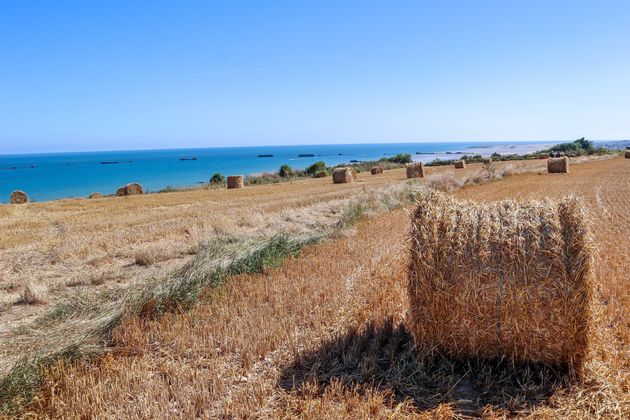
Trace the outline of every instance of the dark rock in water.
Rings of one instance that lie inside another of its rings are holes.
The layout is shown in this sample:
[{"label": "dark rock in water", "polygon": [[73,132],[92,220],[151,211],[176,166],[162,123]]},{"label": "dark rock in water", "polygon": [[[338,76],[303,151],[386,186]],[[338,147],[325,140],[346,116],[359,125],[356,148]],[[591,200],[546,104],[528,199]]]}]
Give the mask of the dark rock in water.
[{"label": "dark rock in water", "polygon": [[115,161],[104,161],[99,163],[102,165],[109,165],[114,164],[118,164],[121,162]]},{"label": "dark rock in water", "polygon": [[180,158],[180,161],[195,161],[198,159],[195,157],[184,157]]},{"label": "dark rock in water", "polygon": [[315,154],[299,154],[298,157],[302,158],[307,157],[315,157]]},{"label": "dark rock in water", "polygon": [[275,155],[271,154],[260,154],[259,153],[258,158],[271,158]]},{"label": "dark rock in water", "polygon": [[30,168],[36,168],[37,166],[33,164],[33,165],[30,166]]}]

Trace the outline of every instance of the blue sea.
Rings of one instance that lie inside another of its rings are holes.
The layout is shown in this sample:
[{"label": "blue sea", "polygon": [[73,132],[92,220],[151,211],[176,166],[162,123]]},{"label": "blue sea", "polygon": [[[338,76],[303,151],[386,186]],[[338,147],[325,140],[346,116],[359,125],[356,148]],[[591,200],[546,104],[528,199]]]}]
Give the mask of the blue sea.
[{"label": "blue sea", "polygon": [[[375,160],[400,153],[411,153],[415,160],[429,161],[437,158],[454,158],[454,152],[489,155],[494,151],[519,153],[536,150],[551,143],[531,142],[443,142],[437,143],[355,144],[246,147],[94,152],[16,155],[0,155],[0,202],[7,203],[11,192],[18,189],[25,191],[33,201],[45,201],[63,198],[84,197],[93,192],[112,194],[121,186],[131,182],[139,182],[146,190],[155,191],[169,186],[182,187],[208,182],[213,174],[219,172],[224,175],[244,175],[275,171],[285,162],[295,168],[304,168],[320,160],[332,165],[357,161]],[[300,157],[300,155],[313,155],[313,157]],[[258,157],[261,155],[272,155],[272,157]]]}]

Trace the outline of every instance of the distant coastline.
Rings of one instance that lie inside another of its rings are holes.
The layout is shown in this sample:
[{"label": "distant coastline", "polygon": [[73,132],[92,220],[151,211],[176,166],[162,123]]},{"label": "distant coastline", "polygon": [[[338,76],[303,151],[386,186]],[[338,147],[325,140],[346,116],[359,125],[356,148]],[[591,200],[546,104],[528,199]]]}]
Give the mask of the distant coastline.
[{"label": "distant coastline", "polygon": [[68,153],[0,156],[0,203],[6,203],[11,192],[19,189],[27,192],[34,201],[46,201],[63,198],[84,197],[95,191],[105,194],[111,194],[119,187],[130,182],[139,182],[149,190],[160,190],[167,186],[184,187],[206,182],[214,173],[246,175],[277,171],[283,163],[302,170],[320,159],[328,165],[373,160],[402,153],[409,153],[415,161],[427,162],[436,159],[453,159],[456,154],[478,154],[489,157],[492,153],[509,154],[524,154],[545,148],[560,142],[507,142],[458,142],[315,145],[219,148]]}]

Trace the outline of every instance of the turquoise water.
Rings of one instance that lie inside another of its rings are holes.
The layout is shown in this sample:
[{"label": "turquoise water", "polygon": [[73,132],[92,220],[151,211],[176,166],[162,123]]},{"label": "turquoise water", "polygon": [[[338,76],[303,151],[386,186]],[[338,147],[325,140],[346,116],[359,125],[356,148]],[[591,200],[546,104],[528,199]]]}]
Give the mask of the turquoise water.
[{"label": "turquoise water", "polygon": [[[46,201],[60,198],[84,197],[96,191],[106,194],[113,194],[117,188],[130,182],[139,182],[148,190],[158,190],[168,186],[182,187],[207,182],[214,173],[219,172],[225,175],[243,174],[244,175],[278,170],[281,164],[287,163],[296,168],[304,168],[319,160],[325,161],[329,166],[356,160],[376,160],[399,153],[411,153],[415,160],[431,161],[440,153],[462,151],[460,152],[489,154],[498,148],[513,147],[507,143],[455,142],[447,143],[438,143],[319,145],[249,147],[96,152],[22,155],[0,155],[0,202],[6,203],[11,192],[17,189],[25,191],[33,201]],[[299,157],[300,154],[313,154],[315,157]],[[258,157],[258,155],[273,155],[273,157]],[[529,143],[519,143],[519,148]],[[197,160],[180,160],[193,158]],[[106,164],[101,162],[118,162]],[[416,154],[416,152],[432,154]]]}]

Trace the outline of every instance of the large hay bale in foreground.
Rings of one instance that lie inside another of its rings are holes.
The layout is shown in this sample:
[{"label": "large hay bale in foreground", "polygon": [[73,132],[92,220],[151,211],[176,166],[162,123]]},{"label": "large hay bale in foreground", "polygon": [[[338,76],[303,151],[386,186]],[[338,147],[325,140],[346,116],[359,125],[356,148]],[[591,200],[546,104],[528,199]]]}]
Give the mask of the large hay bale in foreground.
[{"label": "large hay bale in foreground", "polygon": [[228,176],[227,179],[227,188],[230,189],[236,189],[243,188],[244,186],[244,178],[241,174],[237,176]]},{"label": "large hay bale in foreground", "polygon": [[423,162],[414,162],[406,165],[406,175],[408,179],[415,178],[420,178],[424,177],[424,167],[422,163]]},{"label": "large hay bale in foreground", "polygon": [[465,169],[466,165],[465,161],[463,160],[459,160],[454,163],[455,169]]},{"label": "large hay bale in foreground", "polygon": [[561,157],[559,158],[549,158],[547,162],[548,173],[569,173],[569,161],[567,157]]},{"label": "large hay bale in foreground", "polygon": [[350,167],[341,167],[335,169],[332,174],[334,184],[335,183],[348,183],[356,181],[356,173],[354,169]]},{"label": "large hay bale in foreground", "polygon": [[630,150],[626,150],[624,156],[625,154],[625,158],[629,159],[630,157]]},{"label": "large hay bale in foreground", "polygon": [[98,199],[103,198],[103,195],[101,193],[97,192],[93,192],[87,197],[90,199]]},{"label": "large hay bale in foreground", "polygon": [[28,195],[24,192],[19,190],[15,190],[10,196],[9,201],[12,204],[22,204],[29,203],[29,199]]},{"label": "large hay bale in foreground", "polygon": [[369,169],[372,175],[382,174],[383,172],[383,168],[379,166]]},{"label": "large hay bale in foreground", "polygon": [[140,184],[136,183],[131,183],[119,188],[116,192],[116,196],[123,196],[140,195],[144,193],[143,188]]},{"label": "large hay bale in foreground", "polygon": [[408,292],[411,310],[410,327],[417,346],[422,351],[435,352],[457,358],[506,358],[513,361],[539,362],[569,367],[571,374],[579,377],[587,350],[590,320],[592,244],[587,228],[582,203],[573,197],[557,203],[548,201],[521,203],[512,200],[492,203],[457,202],[450,196],[432,191],[421,197],[412,221]]}]

